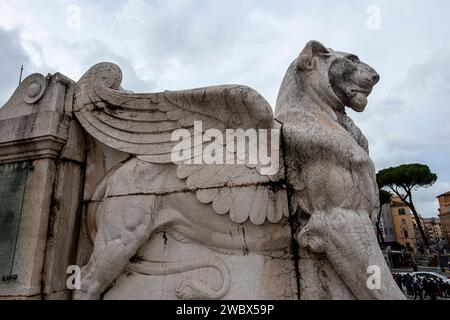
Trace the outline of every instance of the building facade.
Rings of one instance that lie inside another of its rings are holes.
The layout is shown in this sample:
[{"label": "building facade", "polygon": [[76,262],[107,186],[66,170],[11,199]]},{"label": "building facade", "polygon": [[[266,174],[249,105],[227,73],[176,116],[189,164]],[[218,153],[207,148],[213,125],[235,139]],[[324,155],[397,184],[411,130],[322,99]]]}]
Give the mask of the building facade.
[{"label": "building facade", "polygon": [[434,244],[442,240],[442,231],[440,219],[438,218],[432,217],[434,218],[423,218],[423,226],[428,240],[430,244]]},{"label": "building facade", "polygon": [[380,229],[385,243],[391,243],[396,242],[395,231],[394,233],[394,228],[391,211],[391,207],[389,203],[383,205],[382,208],[380,220]]},{"label": "building facade", "polygon": [[416,240],[413,222],[411,215],[410,209],[405,205],[401,199],[397,197],[393,197],[391,201],[391,213],[394,231],[396,242],[400,244],[405,247],[408,252],[414,252],[416,248]]},{"label": "building facade", "polygon": [[442,238],[445,242],[447,246],[448,249],[450,245],[450,191],[445,193],[438,196],[437,198],[439,202],[439,216],[441,224],[442,234]]}]

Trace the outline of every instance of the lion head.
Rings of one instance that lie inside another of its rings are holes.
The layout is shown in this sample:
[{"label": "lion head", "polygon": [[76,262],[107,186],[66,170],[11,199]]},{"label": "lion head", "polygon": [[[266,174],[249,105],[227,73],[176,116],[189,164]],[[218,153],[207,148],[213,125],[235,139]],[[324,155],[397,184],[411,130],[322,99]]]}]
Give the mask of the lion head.
[{"label": "lion head", "polygon": [[378,74],[372,67],[361,61],[356,55],[343,52],[335,51],[326,47],[318,41],[310,41],[305,47],[297,58],[290,66],[282,85],[277,103],[277,114],[283,113],[286,106],[292,106],[293,102],[298,102],[307,96],[311,98],[314,102],[318,102],[330,106],[336,111],[343,111],[346,106],[358,112],[364,111],[367,105],[369,96],[373,88],[380,78]]}]

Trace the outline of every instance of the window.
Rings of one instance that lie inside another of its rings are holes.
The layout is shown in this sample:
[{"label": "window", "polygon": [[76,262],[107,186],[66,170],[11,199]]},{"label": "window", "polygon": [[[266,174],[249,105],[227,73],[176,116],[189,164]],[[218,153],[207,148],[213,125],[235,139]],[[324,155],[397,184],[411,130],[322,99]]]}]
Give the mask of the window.
[{"label": "window", "polygon": [[403,208],[399,208],[398,211],[399,215],[405,215],[405,209]]},{"label": "window", "polygon": [[405,225],[406,225],[406,220],[404,219],[402,219],[402,224]]},{"label": "window", "polygon": [[390,234],[393,235],[393,230],[394,229],[390,228]]},{"label": "window", "polygon": [[408,237],[408,233],[405,229],[404,232],[404,236],[406,240]]}]

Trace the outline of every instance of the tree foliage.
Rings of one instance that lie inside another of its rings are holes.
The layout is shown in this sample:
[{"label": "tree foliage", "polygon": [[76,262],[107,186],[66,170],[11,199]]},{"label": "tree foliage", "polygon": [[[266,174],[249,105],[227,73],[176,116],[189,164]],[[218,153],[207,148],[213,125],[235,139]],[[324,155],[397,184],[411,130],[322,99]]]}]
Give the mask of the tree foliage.
[{"label": "tree foliage", "polygon": [[426,165],[420,164],[404,164],[402,165],[381,170],[377,175],[377,182],[380,187],[389,187],[395,192],[400,187],[408,194],[413,188],[422,187],[427,187],[433,185],[437,179],[437,175],[431,172],[430,168]]},{"label": "tree foliage", "polygon": [[385,190],[380,190],[379,194],[380,206],[382,206],[391,202],[392,195],[393,194]]},{"label": "tree foliage", "polygon": [[428,245],[428,242],[421,224],[419,215],[413,203],[412,196],[412,190],[421,187],[428,187],[434,184],[437,179],[437,175],[431,172],[430,168],[426,165],[416,163],[412,164],[404,164],[396,167],[392,167],[379,171],[377,175],[377,182],[380,189],[387,187],[395,193],[411,210],[414,216],[424,244]]}]

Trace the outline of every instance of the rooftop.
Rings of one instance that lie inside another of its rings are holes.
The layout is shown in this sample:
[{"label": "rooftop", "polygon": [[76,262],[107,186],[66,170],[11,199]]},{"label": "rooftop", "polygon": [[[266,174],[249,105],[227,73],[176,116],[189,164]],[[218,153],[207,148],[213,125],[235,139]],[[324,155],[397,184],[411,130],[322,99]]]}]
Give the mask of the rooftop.
[{"label": "rooftop", "polygon": [[450,191],[447,192],[442,194],[436,197],[438,198],[442,196],[449,195],[450,195]]}]

